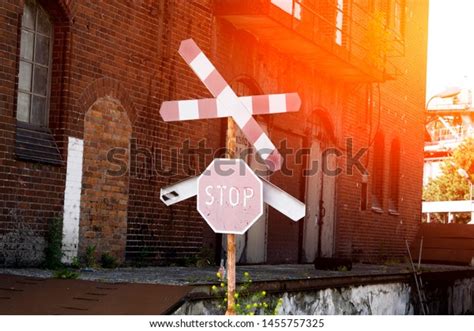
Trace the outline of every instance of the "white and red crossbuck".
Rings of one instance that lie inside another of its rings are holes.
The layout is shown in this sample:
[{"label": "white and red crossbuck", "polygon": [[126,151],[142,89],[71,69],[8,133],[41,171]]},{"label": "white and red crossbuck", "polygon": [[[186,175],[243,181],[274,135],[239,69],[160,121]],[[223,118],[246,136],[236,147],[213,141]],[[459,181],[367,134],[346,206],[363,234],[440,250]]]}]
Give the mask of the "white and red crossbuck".
[{"label": "white and red crossbuck", "polygon": [[238,97],[213,65],[192,39],[181,41],[179,53],[215,98],[211,98],[196,100],[166,101],[161,106],[160,113],[164,121],[172,121],[202,119],[232,117],[241,130],[271,171],[276,171],[280,169],[283,161],[281,155],[268,137],[252,116],[257,115],[290,112],[295,112],[300,109],[301,101],[298,93],[276,94]]}]

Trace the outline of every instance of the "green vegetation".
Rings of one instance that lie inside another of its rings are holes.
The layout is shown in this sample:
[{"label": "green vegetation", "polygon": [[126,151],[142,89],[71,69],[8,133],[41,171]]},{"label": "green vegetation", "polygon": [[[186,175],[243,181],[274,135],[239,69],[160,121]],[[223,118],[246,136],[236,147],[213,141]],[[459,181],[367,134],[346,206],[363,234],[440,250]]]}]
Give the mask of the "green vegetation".
[{"label": "green vegetation", "polygon": [[144,245],[139,248],[138,256],[132,261],[131,266],[139,268],[142,267],[146,266],[150,263],[149,260],[151,260],[154,256],[152,248],[146,246],[146,244],[142,244]]},{"label": "green vegetation", "polygon": [[468,138],[453,151],[452,158],[444,162],[441,167],[442,173],[440,176],[430,181],[424,190],[423,195],[424,200],[429,201],[440,201],[465,200],[470,198],[470,188],[468,180],[464,178],[457,172],[460,168],[465,170],[470,176],[470,180],[474,182],[474,138]]},{"label": "green vegetation", "polygon": [[78,278],[79,274],[78,272],[73,271],[66,268],[62,268],[62,269],[55,270],[53,275],[54,275],[55,278],[64,279],[74,279]]},{"label": "green vegetation", "polygon": [[342,272],[346,272],[350,270],[345,266],[338,266],[337,269],[337,271]]},{"label": "green vegetation", "polygon": [[[441,165],[442,174],[438,177],[430,181],[425,187],[423,191],[423,199],[426,201],[439,201],[468,200],[470,197],[470,188],[469,181],[458,173],[458,169],[464,169],[469,175],[471,181],[474,181],[474,138],[468,138],[453,151],[452,157]],[[469,215],[454,215],[454,221],[464,223],[470,219]],[[441,220],[441,215],[432,214],[432,219],[437,219]]]},{"label": "green vegetation", "polygon": [[214,253],[210,248],[204,247],[203,247],[198,254],[193,255],[185,258],[179,265],[188,267],[192,267],[194,266],[202,268],[203,267],[210,266],[214,266],[215,264],[213,260],[214,260]]},{"label": "green vegetation", "polygon": [[399,258],[395,258],[391,257],[384,260],[383,264],[386,266],[394,266],[402,264],[402,262]]},{"label": "green vegetation", "polygon": [[89,245],[86,249],[85,254],[80,258],[74,257],[69,267],[77,270],[83,268],[96,268],[101,267],[110,269],[117,268],[119,265],[117,258],[109,253],[105,252],[101,255],[100,262],[100,266],[96,260],[96,246]]},{"label": "green vegetation", "polygon": [[81,264],[79,258],[77,257],[73,257],[72,263],[71,264],[71,268],[75,269],[79,269],[81,268]]},{"label": "green vegetation", "polygon": [[88,247],[87,245],[86,251],[84,257],[84,264],[86,268],[93,268],[97,267],[96,256],[96,246],[94,245],[89,245]]},{"label": "green vegetation", "polygon": [[[261,291],[253,292],[249,290],[252,283],[252,280],[248,272],[244,272],[244,283],[238,286],[237,287],[234,295],[235,301],[235,311],[237,315],[276,315],[278,312],[283,302],[282,298],[276,299],[267,296],[266,291]],[[218,307],[223,314],[227,308],[227,285],[226,280],[218,271],[217,276],[220,282],[219,286],[214,285],[211,289],[213,294],[223,298]]]},{"label": "green vegetation", "polygon": [[112,255],[111,254],[106,252],[101,255],[101,267],[104,268],[108,268],[112,269],[118,267],[118,263],[117,258]]},{"label": "green vegetation", "polygon": [[45,254],[45,258],[44,263],[45,267],[49,269],[55,270],[62,267],[61,259],[62,257],[62,232],[63,222],[61,218],[55,218],[49,221],[46,239]]}]

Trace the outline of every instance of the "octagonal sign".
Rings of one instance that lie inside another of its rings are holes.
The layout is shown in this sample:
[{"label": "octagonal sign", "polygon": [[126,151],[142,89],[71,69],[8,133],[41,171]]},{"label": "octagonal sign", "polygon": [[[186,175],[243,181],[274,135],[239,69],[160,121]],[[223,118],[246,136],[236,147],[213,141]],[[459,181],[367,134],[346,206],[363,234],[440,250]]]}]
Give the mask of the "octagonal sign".
[{"label": "octagonal sign", "polygon": [[216,233],[243,234],[256,222],[263,212],[263,186],[262,182],[242,159],[215,159],[198,179],[197,198],[197,209],[201,215]]}]

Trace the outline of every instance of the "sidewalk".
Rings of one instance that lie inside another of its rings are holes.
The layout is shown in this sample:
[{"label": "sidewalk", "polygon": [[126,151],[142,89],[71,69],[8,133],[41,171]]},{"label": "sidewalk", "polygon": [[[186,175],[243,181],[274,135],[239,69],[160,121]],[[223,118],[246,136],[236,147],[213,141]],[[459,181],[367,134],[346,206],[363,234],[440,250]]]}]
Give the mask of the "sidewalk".
[{"label": "sidewalk", "polygon": [[[216,275],[218,267],[153,267],[133,268],[99,269],[92,272],[88,271],[81,271],[79,279],[83,280],[107,282],[174,285],[201,285],[214,284],[218,281]],[[243,281],[243,272],[249,272],[254,282],[265,281],[318,279],[363,276],[378,276],[400,274],[411,275],[412,271],[409,265],[403,263],[391,265],[355,264],[351,271],[338,271],[316,270],[312,264],[263,265],[238,265],[236,269],[237,273],[237,281]],[[53,278],[53,272],[42,269],[24,269],[0,268],[0,274],[9,274],[41,278]],[[463,271],[474,271],[474,267],[434,264],[421,264],[424,273]]]}]

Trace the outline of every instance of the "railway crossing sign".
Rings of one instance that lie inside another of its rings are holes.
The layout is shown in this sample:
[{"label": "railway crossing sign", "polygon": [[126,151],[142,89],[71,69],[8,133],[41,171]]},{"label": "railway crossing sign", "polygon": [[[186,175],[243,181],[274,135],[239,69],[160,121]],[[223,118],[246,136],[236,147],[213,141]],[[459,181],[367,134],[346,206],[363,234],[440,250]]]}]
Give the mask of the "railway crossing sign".
[{"label": "railway crossing sign", "polygon": [[[195,100],[166,101],[161,104],[160,113],[164,121],[175,121],[232,117],[248,140],[256,149],[270,170],[275,171],[281,168],[282,159],[278,151],[256,121],[251,115],[273,114],[299,111],[301,104],[300,96],[296,93],[288,93],[238,97],[193,40],[188,39],[181,42],[179,53],[182,57],[208,89],[214,97]],[[262,196],[261,200],[284,214],[295,222],[305,216],[305,205],[284,191],[262,178],[256,177],[262,184]],[[168,206],[192,197],[198,194],[198,206],[200,199],[198,184],[204,174],[199,177],[193,177],[161,189],[160,198]],[[201,208],[200,212],[206,220],[206,211],[209,212],[209,208]],[[242,233],[234,230],[219,229],[225,233]],[[218,160],[209,166],[208,170],[223,162]],[[226,159],[225,162],[235,162],[239,164],[246,162]],[[250,193],[242,191],[239,197],[243,198]],[[247,171],[255,176],[250,168],[246,166]],[[232,194],[238,194],[233,189]]]},{"label": "railway crossing sign", "polygon": [[197,209],[201,215],[216,233],[224,233],[243,234],[256,222],[263,212],[263,185],[261,180],[254,173],[242,159],[215,159],[199,177],[197,183]]},{"label": "railway crossing sign", "polygon": [[[160,198],[167,206],[197,195],[197,210],[216,233],[227,233],[227,271],[228,289],[227,298],[228,308],[226,314],[234,315],[235,269],[235,234],[243,234],[256,222],[263,212],[263,201],[286,215],[295,222],[305,216],[305,205],[301,202],[269,182],[256,176],[242,159],[215,159],[201,176],[191,178],[160,190]],[[181,42],[179,53],[215,98],[192,100],[166,101],[161,104],[160,113],[164,121],[174,121],[231,117],[263,160],[270,171],[280,170],[283,160],[281,155],[252,115],[281,113],[298,111],[302,105],[298,93],[276,94],[238,97],[228,84],[193,40],[189,39]]]},{"label": "railway crossing sign", "polygon": [[301,105],[301,101],[297,93],[279,94],[256,96],[251,96],[239,98],[198,46],[192,39],[182,41],[178,52],[212,94],[214,99],[171,101],[164,102],[161,107],[160,113],[164,121],[187,120],[226,117],[232,117],[241,130],[271,171],[280,170],[283,161],[279,152],[257,122],[251,115],[256,114],[266,114],[299,111]]}]

